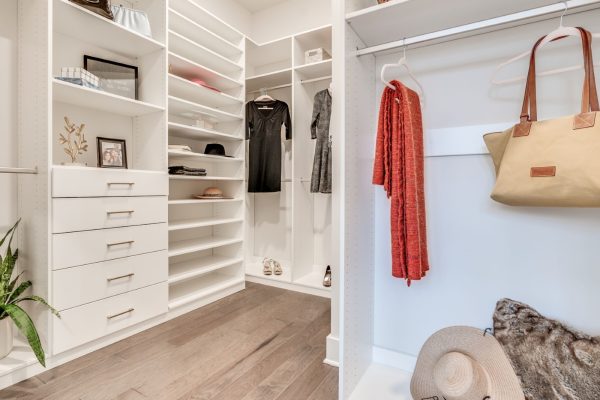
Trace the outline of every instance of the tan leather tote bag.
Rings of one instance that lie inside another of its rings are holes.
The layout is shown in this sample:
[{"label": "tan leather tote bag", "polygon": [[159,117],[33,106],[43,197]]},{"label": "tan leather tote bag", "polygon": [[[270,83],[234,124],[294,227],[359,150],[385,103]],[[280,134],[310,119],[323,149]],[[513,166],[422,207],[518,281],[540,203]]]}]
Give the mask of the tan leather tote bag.
[{"label": "tan leather tote bag", "polygon": [[600,109],[595,79],[591,44],[592,38],[591,34],[583,28],[578,28],[581,33],[583,48],[585,76],[581,113],[576,115],[543,121],[537,121],[535,54],[538,47],[543,38],[538,41],[532,51],[528,76],[520,122],[510,130],[485,135],[484,140],[495,164],[497,179],[491,197],[498,202],[515,206],[584,207],[600,207],[600,121],[597,116]]}]

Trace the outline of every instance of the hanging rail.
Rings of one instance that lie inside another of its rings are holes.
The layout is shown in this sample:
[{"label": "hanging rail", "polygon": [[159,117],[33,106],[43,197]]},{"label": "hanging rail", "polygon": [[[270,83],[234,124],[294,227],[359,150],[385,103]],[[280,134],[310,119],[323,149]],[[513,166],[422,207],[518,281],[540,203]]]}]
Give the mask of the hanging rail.
[{"label": "hanging rail", "polygon": [[[454,27],[439,31],[411,37],[405,39],[368,47],[356,50],[355,56],[362,56],[391,50],[406,46],[421,45],[415,47],[421,47],[483,34],[498,30],[505,29],[523,24],[526,20],[540,21],[553,18],[563,13],[565,9],[565,2],[558,2],[558,3],[529,10],[468,24]],[[574,14],[595,9],[600,8],[600,0],[570,0],[566,2],[568,5],[568,15]]]},{"label": "hanging rail", "polygon": [[320,81],[333,79],[332,78],[332,75],[328,75],[328,76],[319,77],[311,79],[304,80],[300,80],[302,84],[306,84]]},{"label": "hanging rail", "polygon": [[267,91],[285,88],[292,87],[292,86],[291,82],[290,84],[285,84],[271,87],[261,88],[253,91],[249,91],[248,94],[259,93],[260,93],[263,91]]},{"label": "hanging rail", "polygon": [[22,168],[4,167],[0,167],[0,174],[37,174],[38,172],[37,167],[33,168]]}]

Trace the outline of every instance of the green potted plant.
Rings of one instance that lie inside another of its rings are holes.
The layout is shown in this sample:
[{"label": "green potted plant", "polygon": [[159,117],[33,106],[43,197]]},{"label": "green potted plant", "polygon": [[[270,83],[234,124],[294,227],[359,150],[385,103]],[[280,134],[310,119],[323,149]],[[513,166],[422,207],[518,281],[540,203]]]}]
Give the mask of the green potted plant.
[{"label": "green potted plant", "polygon": [[11,352],[13,345],[13,334],[12,329],[13,323],[26,338],[30,346],[41,365],[45,366],[45,354],[36,328],[31,318],[21,306],[22,302],[35,302],[40,303],[46,307],[55,315],[60,317],[59,313],[41,297],[26,294],[27,290],[33,286],[30,280],[21,282],[22,273],[13,278],[13,274],[18,257],[18,249],[12,252],[11,246],[14,234],[20,221],[19,219],[13,227],[9,230],[0,241],[0,250],[8,238],[6,252],[4,257],[0,256],[0,359],[4,358]]}]

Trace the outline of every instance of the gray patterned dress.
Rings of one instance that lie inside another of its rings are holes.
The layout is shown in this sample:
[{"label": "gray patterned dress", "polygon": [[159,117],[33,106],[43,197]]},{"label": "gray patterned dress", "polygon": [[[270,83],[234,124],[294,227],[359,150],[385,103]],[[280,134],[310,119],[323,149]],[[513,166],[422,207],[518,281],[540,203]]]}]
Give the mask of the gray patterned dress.
[{"label": "gray patterned dress", "polygon": [[311,135],[312,139],[316,139],[315,153],[311,181],[311,192],[316,193],[332,193],[332,161],[330,133],[329,134],[331,114],[332,97],[327,89],[319,92],[315,95],[311,128]]}]

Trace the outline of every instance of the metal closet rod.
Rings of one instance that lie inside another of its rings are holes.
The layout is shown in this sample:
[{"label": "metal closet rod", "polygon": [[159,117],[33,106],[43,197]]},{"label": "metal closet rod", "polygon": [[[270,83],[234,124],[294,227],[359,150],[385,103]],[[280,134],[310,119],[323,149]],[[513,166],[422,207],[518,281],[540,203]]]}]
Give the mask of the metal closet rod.
[{"label": "metal closet rod", "polygon": [[24,168],[4,167],[0,167],[0,174],[37,174],[38,172],[37,167],[31,168]]},{"label": "metal closet rod", "polygon": [[303,80],[301,80],[301,83],[304,84],[316,82],[325,80],[329,80],[332,79],[332,75],[327,75],[329,76],[324,76],[311,79]]},{"label": "metal closet rod", "polygon": [[404,46],[416,45],[423,44],[421,47],[484,34],[499,30],[506,29],[525,24],[527,20],[539,21],[551,19],[565,11],[565,5],[568,5],[567,15],[576,14],[582,12],[600,8],[600,0],[569,0],[546,6],[490,19],[459,26],[439,31],[416,36],[400,40],[355,50],[355,55],[359,57],[362,56],[400,48]]},{"label": "metal closet rod", "polygon": [[285,88],[292,87],[292,86],[291,82],[290,84],[286,84],[270,87],[261,88],[253,91],[249,91],[248,94],[259,93],[263,92],[261,91],[266,91],[280,89]]}]

